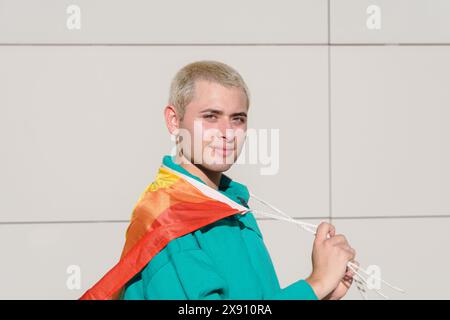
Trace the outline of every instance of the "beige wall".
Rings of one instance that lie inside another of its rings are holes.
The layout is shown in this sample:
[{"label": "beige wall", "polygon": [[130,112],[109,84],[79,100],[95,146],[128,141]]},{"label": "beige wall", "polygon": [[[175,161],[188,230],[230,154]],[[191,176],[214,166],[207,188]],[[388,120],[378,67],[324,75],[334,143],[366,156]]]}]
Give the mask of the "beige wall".
[{"label": "beige wall", "polygon": [[[450,235],[450,89],[450,2],[443,0],[376,0],[192,1],[50,1],[0,0],[0,253],[0,298],[76,299],[118,259],[131,211],[139,195],[152,180],[163,155],[171,151],[171,142],[163,123],[162,110],[167,100],[169,83],[178,68],[199,58],[220,60],[235,67],[247,81],[252,95],[250,127],[280,130],[279,172],[274,175],[261,175],[259,165],[237,165],[229,174],[253,191],[297,218],[313,223],[330,219],[346,235],[357,250],[362,265],[379,265],[383,277],[407,290],[406,296],[386,291],[394,299],[450,299]],[[285,222],[262,218],[259,222],[283,287],[309,274],[312,236]],[[68,30],[66,7],[76,4],[81,10],[81,29]],[[67,287],[67,268],[72,265],[80,266],[82,288],[72,290]],[[375,4],[381,11],[381,29],[368,29],[366,21],[374,15],[366,9]],[[347,298],[360,299],[353,288]],[[293,255],[292,242],[298,246]]]}]

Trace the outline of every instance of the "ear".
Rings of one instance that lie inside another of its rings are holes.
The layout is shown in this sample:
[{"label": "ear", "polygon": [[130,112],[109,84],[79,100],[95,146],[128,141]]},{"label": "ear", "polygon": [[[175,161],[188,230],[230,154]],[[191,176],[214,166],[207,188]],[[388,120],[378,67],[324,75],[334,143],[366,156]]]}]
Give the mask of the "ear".
[{"label": "ear", "polygon": [[171,135],[177,135],[179,128],[179,118],[176,110],[174,106],[172,105],[167,105],[164,110],[164,115],[166,123],[166,125]]}]

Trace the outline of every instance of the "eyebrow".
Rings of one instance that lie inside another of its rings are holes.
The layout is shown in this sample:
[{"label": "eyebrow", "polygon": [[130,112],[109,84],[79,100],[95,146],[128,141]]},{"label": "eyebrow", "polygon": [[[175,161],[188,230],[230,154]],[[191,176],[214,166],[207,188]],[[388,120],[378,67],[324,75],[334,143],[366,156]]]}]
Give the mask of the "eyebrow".
[{"label": "eyebrow", "polygon": [[[221,110],[211,108],[207,108],[209,109],[202,110],[201,113],[212,113],[222,115],[223,113],[223,111]],[[232,116],[243,116],[247,117],[247,113],[245,112],[237,112],[239,113],[234,113],[230,115]]]}]

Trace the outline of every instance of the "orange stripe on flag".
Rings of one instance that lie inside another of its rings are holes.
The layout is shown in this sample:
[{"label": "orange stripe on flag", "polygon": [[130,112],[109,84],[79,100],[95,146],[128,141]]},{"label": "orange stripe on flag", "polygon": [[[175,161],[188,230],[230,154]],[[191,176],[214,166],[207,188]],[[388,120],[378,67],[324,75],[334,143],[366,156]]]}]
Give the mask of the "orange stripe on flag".
[{"label": "orange stripe on flag", "polygon": [[94,299],[104,300],[118,298],[118,295],[128,281],[144,268],[148,262],[172,240],[226,217],[240,212],[221,202],[213,200],[200,203],[179,203],[170,207],[161,214],[156,221],[143,236],[120,260],[107,274],[80,298],[81,300]]}]

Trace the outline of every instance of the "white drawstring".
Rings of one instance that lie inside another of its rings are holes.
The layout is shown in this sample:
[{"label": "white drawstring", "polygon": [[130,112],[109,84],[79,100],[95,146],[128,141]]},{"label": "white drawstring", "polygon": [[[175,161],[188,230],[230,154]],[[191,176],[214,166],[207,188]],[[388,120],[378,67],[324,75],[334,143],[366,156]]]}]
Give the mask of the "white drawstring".
[{"label": "white drawstring", "polygon": [[[252,193],[250,193],[250,197],[265,205],[269,207],[283,216],[284,218],[277,215],[273,214],[257,209],[253,210],[251,208],[247,211],[260,214],[280,220],[290,222],[295,224],[305,230],[315,235],[318,226],[313,224],[300,221],[294,219],[289,215],[265,201],[261,199]],[[404,293],[405,291],[398,287],[392,285],[384,280],[380,278],[370,274],[365,270],[359,266],[351,262],[348,262],[347,266],[356,274],[360,281],[356,279],[355,280],[357,283],[357,288],[360,293],[364,299],[367,299],[366,292],[364,288],[364,284],[370,289],[368,285],[367,279],[358,271],[362,271],[366,275],[372,278],[382,282],[391,288],[397,291]],[[378,289],[372,288],[377,294],[386,299],[390,299]]]},{"label": "white drawstring", "polygon": [[281,220],[294,223],[298,225],[305,230],[313,234],[315,234],[316,230],[316,226],[311,224],[302,222],[300,221],[295,221],[297,220],[292,221],[291,219],[287,218],[280,217],[274,214],[271,214],[267,212],[260,210],[256,209],[254,210],[249,210],[250,212],[261,214],[270,217],[280,220]]},{"label": "white drawstring", "polygon": [[[366,278],[359,273],[352,265],[350,261],[347,265],[362,281],[367,287],[368,289],[369,287],[369,285]],[[385,299],[390,299],[378,289],[374,288],[372,288],[376,293]],[[358,270],[362,270],[361,268]]]},{"label": "white drawstring", "polygon": [[361,271],[370,277],[381,282],[385,284],[391,288],[399,292],[404,293],[406,292],[404,290],[389,283],[381,278],[369,273],[365,270],[361,268],[357,265],[351,262],[349,262],[349,266],[351,266]]}]

